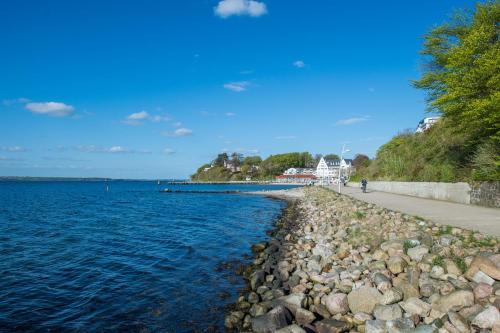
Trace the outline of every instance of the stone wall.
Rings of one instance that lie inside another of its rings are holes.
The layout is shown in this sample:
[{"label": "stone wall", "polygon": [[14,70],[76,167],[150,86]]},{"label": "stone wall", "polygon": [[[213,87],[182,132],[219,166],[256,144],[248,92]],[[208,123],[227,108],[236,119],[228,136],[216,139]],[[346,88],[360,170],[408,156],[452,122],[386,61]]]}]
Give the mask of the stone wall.
[{"label": "stone wall", "polygon": [[[483,206],[500,208],[500,182],[477,182],[470,185],[464,182],[454,183],[428,182],[401,182],[379,181],[368,181],[368,190],[372,190],[399,194],[445,201],[455,202],[465,204],[471,204]],[[359,183],[350,182],[348,186],[358,187]]]},{"label": "stone wall", "polygon": [[470,203],[473,204],[483,206],[500,208],[500,182],[499,181],[495,182],[477,182],[471,184]]}]

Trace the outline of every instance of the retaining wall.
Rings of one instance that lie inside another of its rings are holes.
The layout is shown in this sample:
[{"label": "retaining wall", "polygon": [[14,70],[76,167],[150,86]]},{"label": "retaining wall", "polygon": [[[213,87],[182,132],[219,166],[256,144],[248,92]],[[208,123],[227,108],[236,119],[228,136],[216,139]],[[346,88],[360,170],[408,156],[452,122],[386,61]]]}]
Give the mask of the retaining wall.
[{"label": "retaining wall", "polygon": [[472,189],[470,193],[470,200],[471,204],[479,205],[483,206],[500,208],[500,182],[498,181],[496,182],[477,182],[471,184]]},{"label": "retaining wall", "polygon": [[[399,194],[419,197],[460,203],[465,204],[471,204],[471,199],[470,193],[471,191],[471,186],[467,183],[462,182],[458,183],[423,182],[398,182],[376,181],[369,181],[367,186],[368,190],[373,190]],[[348,186],[359,186],[359,183],[354,183],[350,182]]]}]

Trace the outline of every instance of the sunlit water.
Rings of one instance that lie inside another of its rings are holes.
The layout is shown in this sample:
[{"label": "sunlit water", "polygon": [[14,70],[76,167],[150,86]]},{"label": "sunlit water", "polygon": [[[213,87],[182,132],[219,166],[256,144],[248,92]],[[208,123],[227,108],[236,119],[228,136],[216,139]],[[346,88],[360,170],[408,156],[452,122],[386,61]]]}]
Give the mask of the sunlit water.
[{"label": "sunlit water", "polygon": [[[250,253],[250,245],[266,237],[265,233],[284,206],[283,202],[262,197],[239,194],[193,194],[159,193],[160,186],[153,182],[110,182],[108,192],[103,182],[0,182],[0,331],[55,331],[186,332],[223,329],[224,306],[237,299],[237,290],[245,285],[243,279],[230,270],[220,269],[222,262],[241,259]],[[168,188],[212,190],[256,190],[266,188],[262,186],[193,186],[169,186]]]}]

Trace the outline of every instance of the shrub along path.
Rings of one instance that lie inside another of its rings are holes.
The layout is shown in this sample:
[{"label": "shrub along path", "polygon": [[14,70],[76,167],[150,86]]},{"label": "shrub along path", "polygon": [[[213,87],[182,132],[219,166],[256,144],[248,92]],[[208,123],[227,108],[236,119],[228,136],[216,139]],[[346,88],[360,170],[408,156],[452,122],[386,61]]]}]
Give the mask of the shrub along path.
[{"label": "shrub along path", "polygon": [[[368,183],[368,193],[362,193],[361,189],[354,187],[342,187],[342,193],[359,200],[378,205],[385,208],[420,217],[441,224],[455,226],[471,230],[476,230],[489,235],[500,236],[500,209],[476,206],[421,198],[376,191],[370,191]],[[338,186],[328,186],[329,189],[338,191]]]}]

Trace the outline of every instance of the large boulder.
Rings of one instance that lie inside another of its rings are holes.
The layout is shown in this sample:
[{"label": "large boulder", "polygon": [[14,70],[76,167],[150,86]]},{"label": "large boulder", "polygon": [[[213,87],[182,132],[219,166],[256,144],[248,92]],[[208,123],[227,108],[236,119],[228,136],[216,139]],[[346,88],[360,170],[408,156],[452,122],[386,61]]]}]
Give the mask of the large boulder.
[{"label": "large boulder", "polygon": [[365,286],[359,288],[352,291],[348,294],[348,301],[349,307],[352,313],[364,312],[371,314],[376,305],[381,303],[382,295],[376,288]]},{"label": "large boulder", "polygon": [[275,305],[281,305],[287,308],[291,313],[295,315],[297,309],[301,308],[304,303],[306,297],[305,294],[301,293],[293,293],[288,295],[279,298],[272,303]]},{"label": "large boulder", "polygon": [[251,321],[252,330],[257,333],[272,333],[279,329],[291,324],[292,320],[292,316],[290,312],[286,308],[282,306],[277,306],[266,314],[252,318]]},{"label": "large boulder", "polygon": [[282,328],[275,331],[275,333],[306,333],[306,331],[299,326],[295,324],[294,324]]},{"label": "large boulder", "polygon": [[493,261],[486,257],[480,256],[474,258],[465,274],[465,275],[469,280],[473,280],[474,276],[478,271],[482,271],[483,273],[496,280],[500,280],[500,269]]},{"label": "large boulder", "polygon": [[405,301],[400,303],[401,307],[408,313],[412,315],[417,315],[421,317],[425,317],[428,316],[431,310],[431,305],[415,297],[412,297]]},{"label": "large boulder", "polygon": [[498,309],[494,306],[489,305],[482,311],[473,319],[472,324],[481,328],[485,329],[489,329],[493,328],[493,325],[498,321],[500,321],[500,314]]},{"label": "large boulder", "polygon": [[327,308],[329,312],[333,315],[340,314],[344,314],[348,312],[349,310],[349,305],[347,295],[342,293],[334,293],[323,297],[322,302]]},{"label": "large boulder", "polygon": [[458,311],[465,307],[473,306],[474,302],[474,296],[473,292],[466,290],[459,290],[451,293],[445,296],[439,298],[431,305],[434,309],[445,313],[449,311]]},{"label": "large boulder", "polygon": [[349,326],[346,322],[333,319],[325,319],[315,323],[316,332],[319,333],[337,333],[349,331],[350,327]]}]

